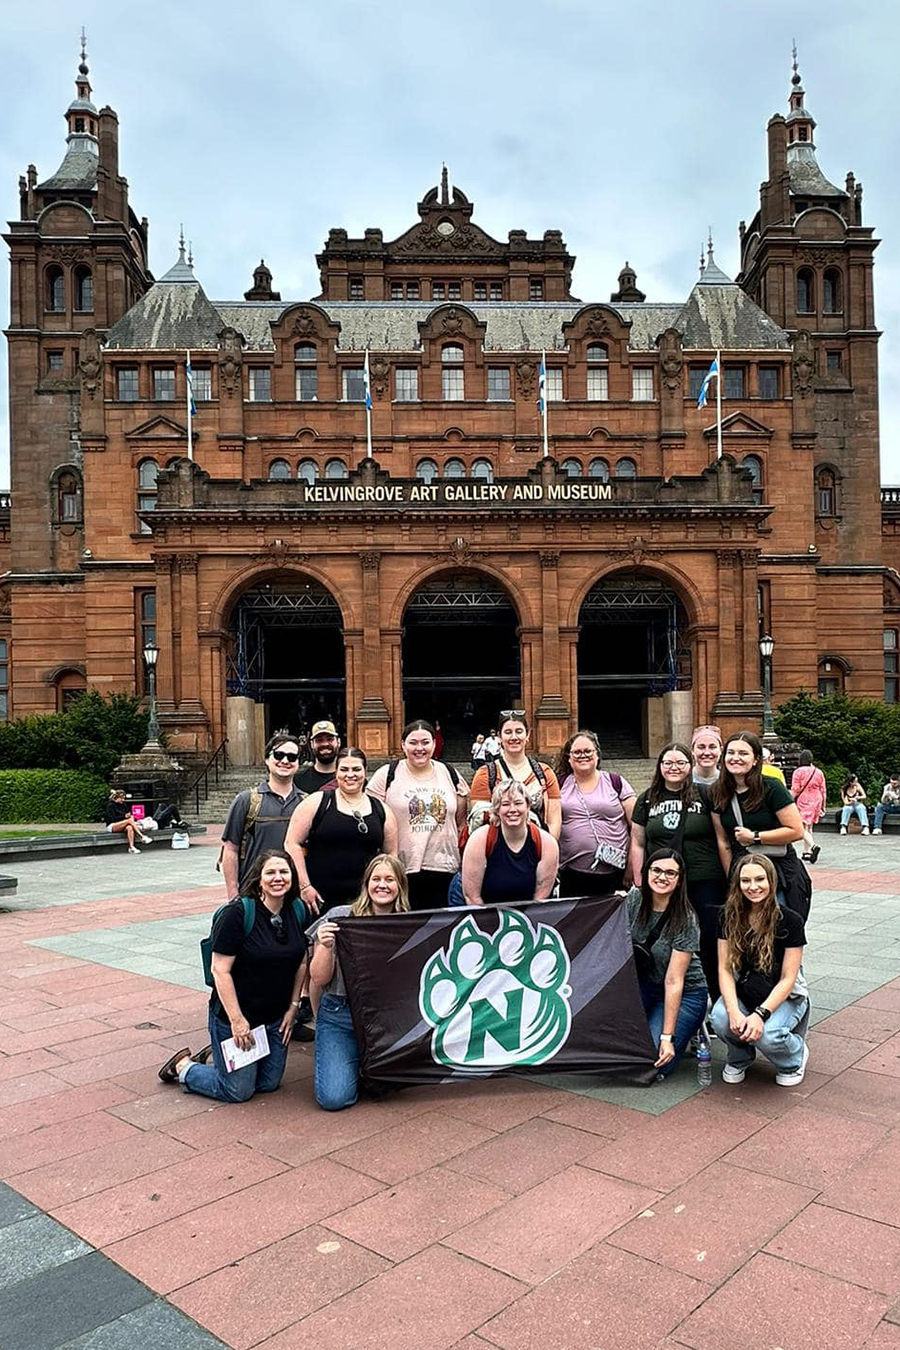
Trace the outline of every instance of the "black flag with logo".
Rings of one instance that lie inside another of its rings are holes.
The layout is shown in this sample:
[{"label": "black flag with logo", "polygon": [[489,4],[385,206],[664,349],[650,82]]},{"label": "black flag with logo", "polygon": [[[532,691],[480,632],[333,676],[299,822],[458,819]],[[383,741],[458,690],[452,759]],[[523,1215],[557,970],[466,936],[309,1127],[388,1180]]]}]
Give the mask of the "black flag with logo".
[{"label": "black flag with logo", "polygon": [[514,908],[491,905],[339,920],[338,950],[359,1046],[361,1077],[369,1082],[411,1085],[510,1072],[615,1074],[639,1085],[653,1081],[657,1052],[649,1033],[638,987],[626,907],[623,899],[613,897],[529,903]]}]

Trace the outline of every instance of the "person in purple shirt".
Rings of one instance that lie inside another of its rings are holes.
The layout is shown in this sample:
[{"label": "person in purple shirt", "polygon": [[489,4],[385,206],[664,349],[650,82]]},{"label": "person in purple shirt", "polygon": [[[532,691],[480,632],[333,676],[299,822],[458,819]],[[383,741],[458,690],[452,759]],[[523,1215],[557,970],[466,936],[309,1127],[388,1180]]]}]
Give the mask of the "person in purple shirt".
[{"label": "person in purple shirt", "polygon": [[601,750],[596,734],[581,729],[563,745],[556,768],[560,788],[562,826],[559,838],[560,860],[560,896],[565,897],[609,895],[622,887],[628,868],[631,819],[636,796],[634,789],[623,777],[601,769]]}]

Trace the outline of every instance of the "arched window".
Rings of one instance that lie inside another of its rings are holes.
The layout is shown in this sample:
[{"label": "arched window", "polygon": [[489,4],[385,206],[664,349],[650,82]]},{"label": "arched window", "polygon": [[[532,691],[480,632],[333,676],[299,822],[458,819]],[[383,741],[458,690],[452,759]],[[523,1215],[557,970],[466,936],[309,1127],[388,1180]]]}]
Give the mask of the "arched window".
[{"label": "arched window", "polygon": [[587,346],[587,399],[594,401],[607,401],[609,396],[608,387],[608,369],[609,365],[608,350],[605,344],[594,343]]},{"label": "arched window", "polygon": [[578,459],[572,458],[567,458],[562,463],[560,467],[565,474],[571,478],[576,478],[582,476],[582,464]]},{"label": "arched window", "polygon": [[634,479],[637,475],[637,468],[636,463],[631,457],[623,457],[616,463],[615,470],[615,477],[619,479]]},{"label": "arched window", "polygon": [[75,269],[74,276],[75,298],[75,311],[86,313],[93,312],[94,307],[93,284],[91,269],[86,266],[80,266]]},{"label": "arched window", "polygon": [[476,459],[472,465],[472,471],[471,475],[473,479],[479,479],[489,483],[493,482],[494,476],[493,464],[488,459]]},{"label": "arched window", "polygon": [[810,314],[815,312],[815,280],[813,271],[808,268],[801,268],[797,275],[797,313],[802,314]]},{"label": "arched window", "polygon": [[317,475],[317,467],[316,462],[310,459],[303,459],[298,463],[297,478],[310,484],[315,482]]},{"label": "arched window", "polygon": [[295,373],[295,397],[297,401],[316,401],[318,395],[317,370],[316,363],[317,355],[316,348],[313,344],[305,343],[297,343],[294,349]]},{"label": "arched window", "polygon": [[325,479],[344,479],[348,477],[348,469],[346,464],[342,459],[336,458],[327,461],[325,467]]},{"label": "arched window", "polygon": [[58,266],[50,266],[46,272],[46,282],[45,307],[49,312],[65,312],[65,277],[62,268]]},{"label": "arched window", "polygon": [[609,463],[603,458],[599,457],[590,461],[589,472],[590,477],[597,479],[603,482],[608,482],[610,477]]},{"label": "arched window", "polygon": [[[157,461],[151,458],[141,460],[137,467],[138,492],[137,497],[137,512],[145,512],[154,510],[156,506],[157,494],[157,480],[159,469]],[[138,533],[148,535],[152,533],[150,525],[139,518],[138,523]]]},{"label": "arched window", "polygon": [[416,467],[416,477],[420,480],[426,483],[430,483],[437,477],[438,471],[438,467],[435,461],[429,458],[426,458],[419,461]]},{"label": "arched window", "polygon": [[80,523],[82,519],[82,498],[80,477],[76,471],[66,468],[56,476],[56,519],[58,524],[71,525]]},{"label": "arched window", "polygon": [[464,463],[461,459],[455,458],[450,458],[445,463],[443,473],[443,477],[447,479],[461,479],[466,476]]},{"label": "arched window", "polygon": [[745,455],[741,462],[741,467],[749,471],[752,477],[754,500],[759,504],[763,499],[763,462],[757,455]]},{"label": "arched window", "polygon": [[281,481],[290,480],[292,476],[291,467],[288,461],[283,459],[275,459],[270,464],[267,478],[271,481]]},{"label": "arched window", "polygon": [[56,693],[56,704],[57,712],[63,713],[68,711],[85,693],[87,688],[86,679],[84,673],[73,669],[67,669],[57,673],[54,682]]},{"label": "arched window", "polygon": [[842,310],[841,275],[837,269],[830,268],[825,271],[823,279],[823,311],[827,314],[839,314]]},{"label": "arched window", "polygon": [[441,357],[442,361],[442,396],[445,401],[460,401],[464,399],[464,351],[462,346],[457,344],[447,344],[442,349]]},{"label": "arched window", "polygon": [[815,473],[815,513],[817,518],[828,517],[835,517],[838,513],[838,501],[837,480],[835,472],[826,466],[819,466]]}]

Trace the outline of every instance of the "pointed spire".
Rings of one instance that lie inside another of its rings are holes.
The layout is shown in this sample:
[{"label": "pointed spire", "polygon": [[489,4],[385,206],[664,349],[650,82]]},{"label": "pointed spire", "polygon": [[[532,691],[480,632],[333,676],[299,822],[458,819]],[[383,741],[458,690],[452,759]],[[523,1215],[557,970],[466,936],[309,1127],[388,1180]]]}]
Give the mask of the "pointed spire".
[{"label": "pointed spire", "polygon": [[702,241],[701,243],[699,262],[699,274],[700,280],[702,280],[706,264],[705,245]]},{"label": "pointed spire", "polygon": [[450,205],[448,172],[446,164],[442,162],[441,179],[441,205]]},{"label": "pointed spire", "polygon": [[792,85],[797,86],[801,85],[801,78],[799,74],[798,61],[798,54],[796,40],[794,39],[792,45],[792,68],[793,72],[792,79]]},{"label": "pointed spire", "polygon": [[715,262],[712,229],[709,225],[707,241],[705,245],[706,253],[705,262],[701,251],[701,271],[699,280],[697,284],[702,286],[715,285],[736,285],[733,281]]},{"label": "pointed spire", "polygon": [[188,240],[188,251],[187,262],[189,267],[193,267],[193,262],[192,241]]},{"label": "pointed spire", "polygon": [[86,43],[86,32],[82,25],[81,34],[81,45],[79,73],[87,77],[89,74],[89,69],[87,64]]},{"label": "pointed spire", "polygon": [[708,265],[714,264],[713,242],[711,224],[708,228],[707,251],[707,261]]},{"label": "pointed spire", "polygon": [[177,262],[158,280],[162,282],[197,282],[192,269],[193,257],[189,251],[186,257],[186,244],[182,224],[179,231],[178,246],[179,255]]},{"label": "pointed spire", "polygon": [[185,240],[183,227],[183,223],[180,224],[179,241],[179,256],[178,263],[184,265],[186,261],[185,256]]}]

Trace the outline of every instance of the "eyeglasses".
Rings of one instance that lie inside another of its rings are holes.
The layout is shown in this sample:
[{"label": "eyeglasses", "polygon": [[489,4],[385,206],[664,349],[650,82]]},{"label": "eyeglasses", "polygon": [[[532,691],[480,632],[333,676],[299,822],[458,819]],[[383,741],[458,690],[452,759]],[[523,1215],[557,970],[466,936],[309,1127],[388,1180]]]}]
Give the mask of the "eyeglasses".
[{"label": "eyeglasses", "polygon": [[653,875],[665,879],[677,879],[680,875],[680,869],[676,868],[674,869],[664,868],[654,865],[648,868],[649,875]]},{"label": "eyeglasses", "polygon": [[574,750],[570,751],[570,756],[573,757],[584,758],[593,756],[597,753],[594,748],[588,749]]},{"label": "eyeglasses", "polygon": [[296,752],[287,752],[279,750],[274,750],[271,757],[276,761],[280,762],[283,761],[287,763],[294,763],[298,762],[299,756]]},{"label": "eyeglasses", "polygon": [[682,759],[680,760],[665,760],[661,762],[661,768],[666,769],[687,769],[691,767],[688,761]]},{"label": "eyeglasses", "polygon": [[280,944],[286,944],[288,940],[288,935],[285,927],[283,917],[279,914],[272,914],[270,917],[270,923],[275,933],[276,941]]},{"label": "eyeglasses", "polygon": [[511,708],[509,709],[500,710],[499,717],[503,719],[514,717],[519,718],[524,718],[526,709]]},{"label": "eyeglasses", "polygon": [[361,835],[368,835],[368,826],[360,811],[354,810],[352,815],[356,822],[358,831]]}]

